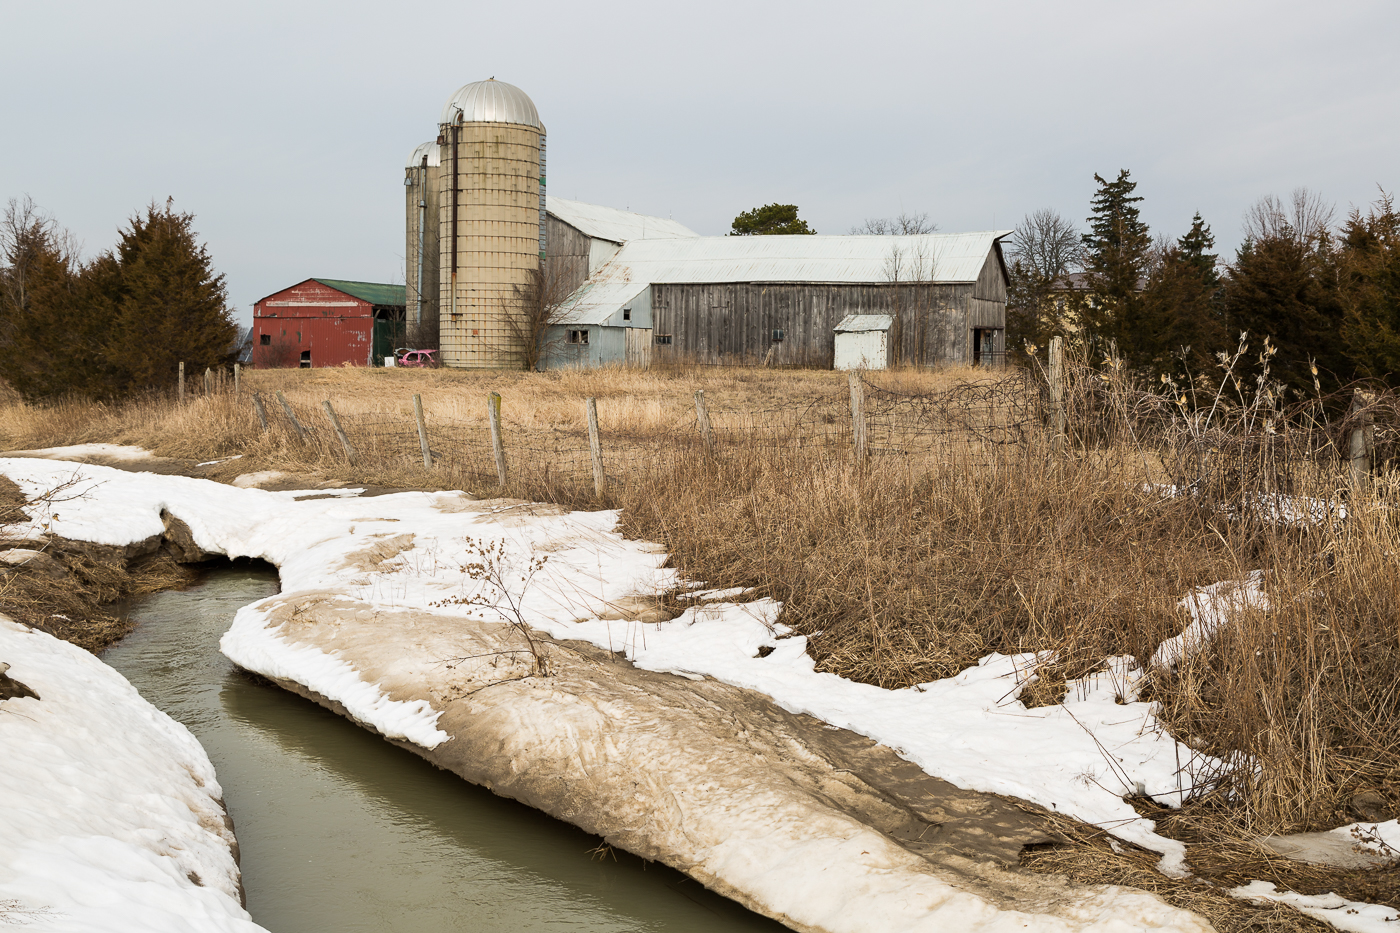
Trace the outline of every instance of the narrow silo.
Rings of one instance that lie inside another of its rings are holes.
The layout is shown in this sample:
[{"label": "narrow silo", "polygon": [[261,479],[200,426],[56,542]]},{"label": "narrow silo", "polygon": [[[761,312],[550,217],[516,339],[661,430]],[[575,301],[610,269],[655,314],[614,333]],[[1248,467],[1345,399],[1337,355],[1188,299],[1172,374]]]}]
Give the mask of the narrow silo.
[{"label": "narrow silo", "polygon": [[440,184],[439,146],[434,141],[418,145],[410,157],[405,171],[406,211],[406,268],[405,272],[407,340],[414,348],[437,347],[438,333],[439,268],[440,264],[438,203]]},{"label": "narrow silo", "polygon": [[450,97],[442,113],[440,128],[440,321],[442,361],[448,366],[466,368],[499,368],[521,366],[524,328],[518,324],[522,316],[522,296],[530,291],[544,252],[544,193],[543,160],[545,133],[532,100],[515,86],[492,79],[465,85]]}]

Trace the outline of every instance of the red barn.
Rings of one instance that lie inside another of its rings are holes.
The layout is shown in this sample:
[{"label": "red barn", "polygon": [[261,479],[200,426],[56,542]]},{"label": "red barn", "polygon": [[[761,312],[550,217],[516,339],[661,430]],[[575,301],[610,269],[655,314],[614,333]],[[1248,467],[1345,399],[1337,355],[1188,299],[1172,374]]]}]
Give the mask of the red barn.
[{"label": "red barn", "polygon": [[303,368],[352,365],[382,365],[383,357],[392,355],[396,347],[404,346],[406,290],[404,286],[328,279],[310,279],[255,302],[252,336],[252,364],[259,368],[299,366]]}]

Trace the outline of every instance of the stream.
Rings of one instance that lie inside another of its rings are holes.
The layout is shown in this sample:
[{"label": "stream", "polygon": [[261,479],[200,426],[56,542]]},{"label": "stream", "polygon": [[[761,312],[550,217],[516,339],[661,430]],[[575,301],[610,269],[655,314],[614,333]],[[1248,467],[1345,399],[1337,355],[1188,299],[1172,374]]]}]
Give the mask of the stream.
[{"label": "stream", "polygon": [[710,891],[676,871],[600,845],[601,839],[465,782],[315,704],[237,671],[217,647],[238,608],[279,591],[276,571],[260,561],[215,563],[200,584],[190,589],[155,594],[126,607],[137,629],[102,658],[126,676],[147,700],[187,726],[202,743],[217,771],[239,840],[247,906],[254,920],[274,933],[377,933],[613,931],[782,931],[786,928]]}]

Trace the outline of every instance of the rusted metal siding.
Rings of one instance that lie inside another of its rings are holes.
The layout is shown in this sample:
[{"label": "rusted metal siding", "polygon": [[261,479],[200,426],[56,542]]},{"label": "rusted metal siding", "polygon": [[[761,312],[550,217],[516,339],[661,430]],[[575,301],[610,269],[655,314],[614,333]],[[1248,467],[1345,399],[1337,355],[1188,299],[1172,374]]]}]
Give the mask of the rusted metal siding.
[{"label": "rusted metal siding", "polygon": [[[973,303],[974,285],[873,285],[728,283],[720,284],[653,284],[653,334],[671,339],[656,345],[657,352],[711,364],[738,364],[762,362],[832,367],[834,360],[834,327],[849,314],[890,314],[899,317],[899,360],[933,365],[966,361],[969,314]],[[783,331],[782,340],[774,342],[774,331]]]},{"label": "rusted metal siding", "polygon": [[310,365],[315,368],[345,364],[369,365],[373,328],[373,308],[370,303],[314,281],[309,280],[260,300],[254,307],[252,363],[259,368],[300,366],[304,354],[309,354]]},{"label": "rusted metal siding", "polygon": [[563,295],[572,293],[587,279],[589,271],[590,238],[572,226],[549,213],[547,217],[547,232],[548,250],[546,256],[548,274]]}]

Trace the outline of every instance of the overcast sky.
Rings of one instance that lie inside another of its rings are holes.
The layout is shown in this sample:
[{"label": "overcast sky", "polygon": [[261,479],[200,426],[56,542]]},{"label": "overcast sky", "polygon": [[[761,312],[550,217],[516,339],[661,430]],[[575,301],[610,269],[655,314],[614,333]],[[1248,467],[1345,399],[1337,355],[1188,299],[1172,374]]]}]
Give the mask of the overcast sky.
[{"label": "overcast sky", "polygon": [[937,2],[473,3],[268,3],[0,2],[5,43],[0,63],[0,198],[29,196],[78,236],[89,256],[109,248],[129,214],[154,199],[193,213],[243,320],[257,298],[311,276],[403,282],[403,167],[414,146],[434,137],[442,103],[462,84],[495,76],[528,92],[548,129],[550,194],[675,218],[703,234],[724,234],[736,212],[769,202],[795,203],[819,233],[843,233],[866,218],[924,211],[947,232],[1012,227],[1028,211],[1047,206],[1082,224],[1097,173],[1131,170],[1153,231],[1179,236],[1199,209],[1228,256],[1238,241],[1241,214],[1258,197],[1307,185],[1344,211],[1400,184],[1400,3],[1386,2]]}]

